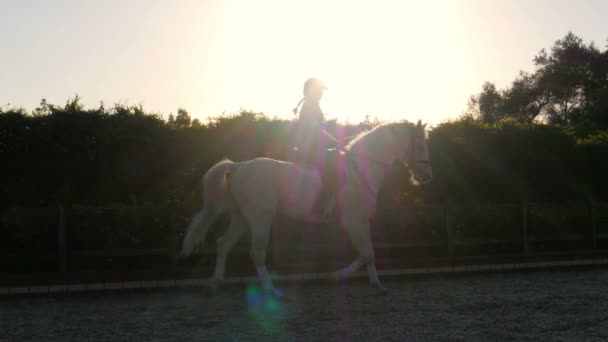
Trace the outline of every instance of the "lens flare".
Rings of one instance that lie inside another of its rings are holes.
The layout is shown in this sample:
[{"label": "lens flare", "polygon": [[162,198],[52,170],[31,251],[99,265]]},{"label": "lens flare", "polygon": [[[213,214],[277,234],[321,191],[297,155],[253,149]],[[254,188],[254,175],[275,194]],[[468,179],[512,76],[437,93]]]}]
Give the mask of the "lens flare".
[{"label": "lens flare", "polygon": [[285,332],[284,325],[287,309],[285,304],[275,299],[270,292],[264,290],[258,286],[251,283],[246,290],[246,297],[248,313],[253,320],[265,331],[272,334],[279,335]]}]

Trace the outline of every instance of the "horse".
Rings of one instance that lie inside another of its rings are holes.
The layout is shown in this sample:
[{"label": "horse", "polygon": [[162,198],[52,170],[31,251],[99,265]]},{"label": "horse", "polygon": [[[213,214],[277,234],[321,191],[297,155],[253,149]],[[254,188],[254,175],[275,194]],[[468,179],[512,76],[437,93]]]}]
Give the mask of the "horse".
[{"label": "horse", "polygon": [[[202,244],[214,220],[222,213],[231,214],[230,223],[224,235],[217,240],[217,254],[214,272],[208,284],[215,290],[224,280],[226,257],[248,228],[251,233],[251,247],[250,252],[262,289],[278,298],[284,298],[283,293],[275,288],[267,269],[265,261],[272,223],[278,213],[294,219],[312,220],[315,212],[311,210],[322,183],[320,173],[316,170],[289,162],[266,158],[257,158],[248,161],[236,162],[225,159],[212,166],[203,176],[203,207],[191,220],[183,240],[180,258],[189,256],[198,244]],[[382,124],[360,134],[353,138],[344,149],[344,180],[331,201],[338,224],[345,228],[359,257],[347,266],[331,273],[330,278],[337,280],[346,279],[364,265],[367,269],[369,283],[381,294],[388,293],[380,281],[376,270],[370,228],[370,220],[376,209],[377,196],[387,171],[398,161],[406,165],[410,176],[409,181],[412,185],[417,186],[431,182],[432,176],[425,126],[420,121],[416,124],[403,121]]]}]

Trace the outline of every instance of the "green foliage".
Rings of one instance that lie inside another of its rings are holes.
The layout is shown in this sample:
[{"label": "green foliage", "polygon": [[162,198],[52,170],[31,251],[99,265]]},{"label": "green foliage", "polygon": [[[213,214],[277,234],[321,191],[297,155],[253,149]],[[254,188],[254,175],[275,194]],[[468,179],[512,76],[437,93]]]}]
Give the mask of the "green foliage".
[{"label": "green foliage", "polygon": [[468,112],[483,121],[491,123],[502,118],[510,117],[523,122],[529,122],[540,120],[552,123],[575,125],[587,122],[602,128],[608,128],[608,50],[601,52],[593,43],[586,45],[581,38],[570,32],[565,36],[556,42],[549,53],[543,49],[534,59],[536,69],[533,73],[521,72],[509,87],[498,91],[493,83],[486,82],[481,93],[471,98]]},{"label": "green foliage", "polygon": [[[285,160],[290,146],[292,121],[270,118],[260,113],[249,111],[214,117],[204,124],[192,119],[187,111],[180,109],[176,118],[165,121],[157,114],[145,112],[141,106],[116,105],[108,109],[102,104],[96,109],[84,109],[77,96],[62,107],[49,104],[45,101],[30,115],[22,109],[2,108],[0,118],[0,207],[48,205],[58,202],[92,205],[123,204],[166,204],[173,200],[191,206],[200,205],[200,178],[210,166],[225,157],[238,161],[262,156]],[[424,188],[412,188],[408,182],[408,174],[403,167],[395,166],[381,192],[381,205],[406,201],[419,204],[424,202],[467,201],[517,202],[522,197],[538,200],[564,200],[608,197],[608,185],[603,175],[608,174],[608,132],[582,126],[570,127],[525,122],[509,117],[487,123],[470,116],[440,124],[431,131],[429,144],[434,176],[433,182]],[[370,122],[346,126],[331,121],[328,128],[339,136],[351,136],[370,126]]]},{"label": "green foliage", "polygon": [[[96,109],[85,109],[77,95],[63,106],[49,104],[45,99],[30,115],[24,109],[2,108],[0,114],[0,207],[49,205],[58,202],[97,205],[120,203],[128,204],[165,203],[172,200],[200,205],[200,177],[212,164],[225,157],[241,160],[264,156],[283,159],[291,145],[290,137],[291,121],[271,119],[260,113],[248,111],[211,118],[207,124],[192,119],[187,110],[179,109],[176,116],[165,122],[159,114],[145,112],[141,106],[114,105],[111,109],[102,104]],[[344,130],[346,135],[351,135],[360,130],[359,126],[338,127],[334,121],[332,130]]]},{"label": "green foliage", "polygon": [[54,250],[55,244],[57,221],[58,214],[56,208],[28,208],[26,209],[16,208],[0,210],[0,230],[2,233],[2,239],[0,239],[0,249],[6,253],[31,252],[45,252]]},{"label": "green foliage", "polygon": [[109,207],[105,208],[95,207],[77,207],[66,209],[66,228],[68,232],[68,244],[75,250],[94,250],[123,249],[160,248],[169,246],[170,242],[169,221],[168,223],[169,214],[167,209],[161,210],[163,208],[142,206],[143,207]]},{"label": "green foliage", "polygon": [[580,140],[580,144],[587,145],[601,146],[602,145],[608,145],[608,130],[601,130],[595,132]]},{"label": "green foliage", "polygon": [[608,130],[602,130],[591,134],[587,137],[579,141],[578,148],[585,162],[584,166],[588,171],[588,178],[592,188],[592,192],[595,197],[604,199],[608,199],[608,180],[606,176],[608,173],[608,149]]},{"label": "green foliage", "polygon": [[497,202],[516,201],[523,196],[545,200],[552,200],[584,197],[585,191],[590,187],[585,177],[588,170],[583,165],[583,156],[578,148],[574,137],[569,130],[560,127],[535,123],[526,124],[513,120],[503,120],[490,124],[468,119],[438,125],[430,134],[431,158],[433,162],[434,181],[429,185],[434,195],[449,201],[493,201]]}]

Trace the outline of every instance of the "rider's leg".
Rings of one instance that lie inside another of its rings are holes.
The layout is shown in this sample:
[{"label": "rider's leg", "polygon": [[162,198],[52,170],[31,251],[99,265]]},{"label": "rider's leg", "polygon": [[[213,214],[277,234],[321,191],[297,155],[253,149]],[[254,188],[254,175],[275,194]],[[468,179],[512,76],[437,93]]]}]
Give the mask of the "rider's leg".
[{"label": "rider's leg", "polygon": [[331,195],[331,190],[328,183],[323,175],[324,171],[321,171],[321,181],[320,190],[317,201],[315,203],[315,208],[314,206],[313,211],[321,215],[324,215],[330,199]]},{"label": "rider's leg", "polygon": [[328,157],[326,152],[324,152],[323,155],[318,158],[320,167],[318,167],[320,174],[321,181],[319,194],[315,206],[314,211],[322,216],[325,216],[329,203],[334,192],[335,185],[335,181],[336,169],[331,160],[331,156]]}]

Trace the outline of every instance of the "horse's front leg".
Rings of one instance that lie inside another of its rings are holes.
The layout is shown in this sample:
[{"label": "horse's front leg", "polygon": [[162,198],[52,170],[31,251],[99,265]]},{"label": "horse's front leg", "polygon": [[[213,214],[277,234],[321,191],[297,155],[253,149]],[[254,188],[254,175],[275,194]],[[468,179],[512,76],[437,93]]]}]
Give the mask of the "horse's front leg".
[{"label": "horse's front leg", "polygon": [[379,279],[375,265],[375,257],[371,237],[369,221],[364,219],[356,220],[352,218],[348,219],[346,227],[352,242],[359,254],[359,258],[349,266],[343,269],[338,271],[344,274],[349,275],[356,271],[360,266],[365,265],[367,269],[368,276],[370,284],[377,289],[380,294],[385,295],[388,291],[382,285]]},{"label": "horse's front leg", "polygon": [[369,227],[367,233],[367,238],[364,237],[360,243],[362,246],[360,252],[362,263],[366,265],[369,281],[372,286],[377,289],[380,295],[384,295],[388,294],[388,291],[381,283],[378,276],[375,264],[375,260],[372,242],[371,241],[371,237],[369,233]]},{"label": "horse's front leg", "polygon": [[370,283],[373,287],[377,289],[380,295],[384,295],[388,294],[388,290],[380,283],[377,272],[374,260],[372,258],[372,261],[368,262],[366,266],[367,266],[367,270]]}]

